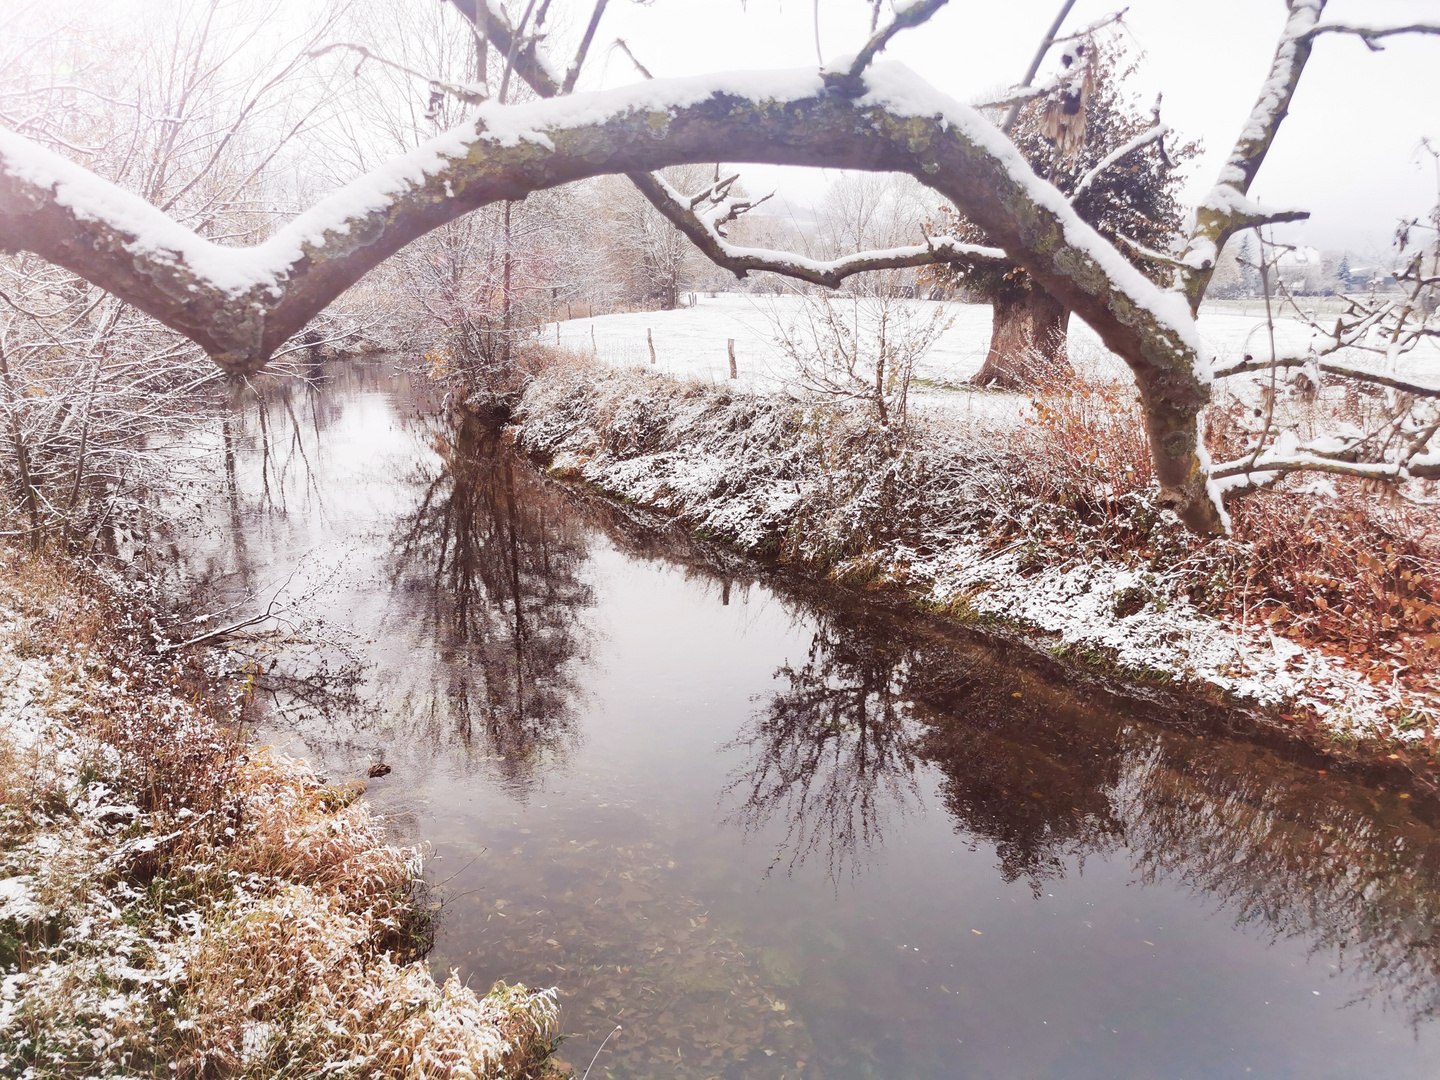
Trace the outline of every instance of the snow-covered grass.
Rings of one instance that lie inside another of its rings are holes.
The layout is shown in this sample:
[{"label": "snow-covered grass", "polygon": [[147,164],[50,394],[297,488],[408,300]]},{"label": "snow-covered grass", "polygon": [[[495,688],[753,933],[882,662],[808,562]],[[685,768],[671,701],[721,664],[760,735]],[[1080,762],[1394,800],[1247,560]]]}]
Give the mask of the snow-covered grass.
[{"label": "snow-covered grass", "polygon": [[499,985],[482,999],[452,978],[440,987],[421,959],[432,917],[421,891],[418,853],[390,846],[355,785],[327,785],[303,763],[261,752],[247,754],[225,723],[235,704],[197,659],[158,651],[153,615],[137,590],[115,594],[94,580],[78,581],[60,567],[0,550],[0,1071],[8,1076],[489,1077],[535,1075],[556,1042],[555,994]]},{"label": "snow-covered grass", "polygon": [[[1119,387],[1067,394],[1041,406],[1041,424],[997,439],[994,427],[949,416],[927,419],[906,432],[877,430],[860,410],[587,361],[555,365],[531,383],[517,414],[517,439],[525,451],[550,460],[552,469],[677,518],[701,533],[855,585],[901,589],[925,606],[1016,632],[1041,648],[1141,680],[1164,682],[1258,710],[1308,737],[1432,752],[1440,705],[1424,634],[1440,630],[1426,610],[1428,592],[1398,594],[1372,613],[1376,632],[1409,618],[1405,648],[1377,638],[1367,657],[1310,634],[1289,589],[1297,572],[1331,597],[1337,616],[1344,600],[1363,607],[1371,586],[1406,590],[1422,579],[1430,590],[1437,574],[1431,555],[1410,550],[1403,525],[1368,524],[1398,562],[1371,579],[1333,580],[1334,565],[1304,565],[1293,552],[1282,565],[1257,565],[1257,558],[1280,559],[1275,546],[1245,538],[1199,542],[1154,503],[1140,426],[1123,412],[1131,398]],[[1281,517],[1278,521],[1311,547],[1357,547],[1372,539],[1325,530],[1325,520]],[[1429,671],[1417,671],[1412,656],[1428,656]]]},{"label": "snow-covered grass", "polygon": [[[776,340],[780,327],[794,324],[806,299],[798,294],[723,293],[713,296],[696,293],[694,305],[670,311],[625,312],[551,323],[540,334],[541,342],[595,357],[611,366],[650,366],[647,330],[655,346],[656,372],[718,384],[729,382],[728,340],[734,339],[738,377],[732,385],[745,391],[778,392],[795,387],[796,370]],[[992,330],[990,305],[912,300],[896,302],[928,311],[941,306],[950,324],[916,368],[920,406],[1019,418],[1023,414],[1024,396],[969,389],[966,384],[983,363]],[[1269,344],[1263,301],[1209,301],[1203,308],[1197,325],[1204,344],[1220,359],[1237,360],[1247,353],[1267,355]],[[1088,379],[1130,381],[1128,370],[1081,320],[1071,319],[1068,349],[1079,373]],[[1280,317],[1276,325],[1276,348],[1300,347],[1312,336],[1309,328],[1295,318]],[[1440,376],[1440,345],[1407,357],[1400,371],[1413,375]],[[1323,314],[1327,301],[1314,301]]]}]

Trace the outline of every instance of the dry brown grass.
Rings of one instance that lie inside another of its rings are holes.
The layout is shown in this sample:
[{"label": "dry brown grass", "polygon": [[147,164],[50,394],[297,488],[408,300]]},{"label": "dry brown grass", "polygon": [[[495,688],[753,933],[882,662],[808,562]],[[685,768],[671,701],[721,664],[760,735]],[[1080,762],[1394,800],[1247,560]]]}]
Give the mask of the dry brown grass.
[{"label": "dry brown grass", "polygon": [[[1159,516],[1132,513],[1136,498],[1143,499],[1153,479],[1140,411],[1129,388],[1076,381],[1045,386],[1033,398],[1037,420],[1014,431],[1009,451],[1020,465],[1022,499],[1070,509],[1069,529],[1051,537],[1047,546],[1063,549],[1089,543],[1114,558],[1185,562],[1202,585],[1191,594],[1204,608],[1249,623],[1261,622],[1298,642],[1341,654],[1380,683],[1398,679],[1426,692],[1440,691],[1440,525],[1432,511],[1360,481],[1337,480],[1334,498],[1301,493],[1302,478],[1231,501],[1232,537],[1214,542],[1193,537]],[[1216,455],[1233,456],[1244,452],[1239,430],[1224,411],[1212,410],[1209,426]]]},{"label": "dry brown grass", "polygon": [[1119,498],[1148,489],[1154,477],[1140,408],[1133,389],[1119,384],[1094,382],[1074,377],[1043,383],[1031,396],[1036,419],[1007,433],[1007,448],[1021,465],[1027,488],[1036,498],[1058,503],[1092,502],[1113,516]]},{"label": "dry brown grass", "polygon": [[530,994],[522,988],[499,987],[483,1000],[452,978],[438,987],[416,953],[424,947],[425,920],[416,914],[416,863],[412,854],[384,844],[380,826],[353,792],[320,783],[303,763],[263,754],[239,768],[236,786],[243,801],[243,826],[223,862],[224,875],[271,883],[209,925],[188,959],[186,993],[176,1016],[179,1075],[307,1076],[327,1063],[345,1062],[348,1075],[400,1077],[523,1076],[539,1071],[556,1038],[554,997]]},{"label": "dry brown grass", "polygon": [[1232,507],[1235,540],[1246,547],[1246,558],[1239,564],[1229,598],[1231,612],[1268,623],[1276,632],[1347,655],[1351,663],[1364,668],[1373,680],[1388,683],[1394,677],[1430,691],[1440,691],[1440,531],[1431,511],[1379,496],[1356,482],[1338,484],[1338,498],[1321,501],[1286,490],[1260,492]]},{"label": "dry brown grass", "polygon": [[0,912],[0,959],[13,977],[0,1008],[0,1072],[42,1077],[151,1073],[171,1076],[520,1077],[540,1074],[557,1039],[554,993],[499,986],[483,999],[452,979],[438,986],[421,959],[434,925],[420,883],[418,854],[391,846],[355,786],[324,785],[304,763],[264,753],[248,754],[225,722],[232,700],[200,660],[155,650],[154,615],[141,596],[122,596],[59,565],[0,552],[0,660],[7,688],[27,684],[28,703],[0,693],[0,818],[0,878],[23,879],[26,908]]}]

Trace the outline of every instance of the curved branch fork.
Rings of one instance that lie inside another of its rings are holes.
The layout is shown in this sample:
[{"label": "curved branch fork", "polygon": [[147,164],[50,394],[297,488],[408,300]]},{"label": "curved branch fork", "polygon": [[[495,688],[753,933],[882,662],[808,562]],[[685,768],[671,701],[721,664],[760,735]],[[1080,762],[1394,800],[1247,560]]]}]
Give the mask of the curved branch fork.
[{"label": "curved branch fork", "polygon": [[32,250],[129,301],[201,344],[226,371],[242,373],[258,370],[277,347],[366,272],[411,240],[477,207],[601,174],[650,172],[671,165],[721,160],[907,172],[954,202],[1017,263],[1093,328],[1133,369],[1144,401],[1157,470],[1166,499],[1195,529],[1218,529],[1219,512],[1206,494],[1195,419],[1209,397],[1199,339],[1183,297],[1159,290],[1079,217],[1057,190],[1037,178],[1012,144],[976,111],[941,94],[900,65],[885,64],[867,70],[862,96],[828,89],[820,73],[807,70],[654,81],[613,91],[567,96],[515,106],[481,105],[472,120],[343,188],[252,249],[219,247],[184,229],[142,200],[12,133],[0,131],[0,248]]}]

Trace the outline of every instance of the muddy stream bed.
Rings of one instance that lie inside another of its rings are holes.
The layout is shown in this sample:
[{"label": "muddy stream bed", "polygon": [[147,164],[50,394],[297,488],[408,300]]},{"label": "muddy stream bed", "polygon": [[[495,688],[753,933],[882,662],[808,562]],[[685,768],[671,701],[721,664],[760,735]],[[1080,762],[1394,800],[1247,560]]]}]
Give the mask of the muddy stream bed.
[{"label": "muddy stream bed", "polygon": [[246,401],[201,449],[225,476],[200,525],[174,535],[183,571],[247,612],[275,602],[294,640],[261,674],[254,718],[261,740],[310,759],[334,782],[385,764],[367,794],[401,840],[428,848],[427,875],[445,904],[431,964],[439,977],[453,968],[482,991],[498,979],[561,989],[566,1061],[582,1073],[607,1035],[591,1077],[864,1078],[1440,1077],[1440,841],[1421,797],[1329,773],[1317,758],[1227,738],[1220,724],[1066,685],[1017,651],[782,578],[550,480],[512,458],[479,423],[448,420],[428,385],[382,363],[335,366],[320,386],[277,385]]}]

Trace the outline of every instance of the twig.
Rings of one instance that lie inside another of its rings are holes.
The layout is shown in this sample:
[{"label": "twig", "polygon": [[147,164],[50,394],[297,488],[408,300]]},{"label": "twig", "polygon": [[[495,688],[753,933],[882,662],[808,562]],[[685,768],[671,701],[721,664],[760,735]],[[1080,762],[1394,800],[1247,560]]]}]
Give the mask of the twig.
[{"label": "twig", "polygon": [[599,1053],[603,1050],[611,1037],[617,1032],[622,1031],[622,1026],[617,1024],[615,1028],[607,1035],[593,1056],[591,1061],[582,1077],[582,1080],[588,1080],[589,1073],[598,1058]]}]

